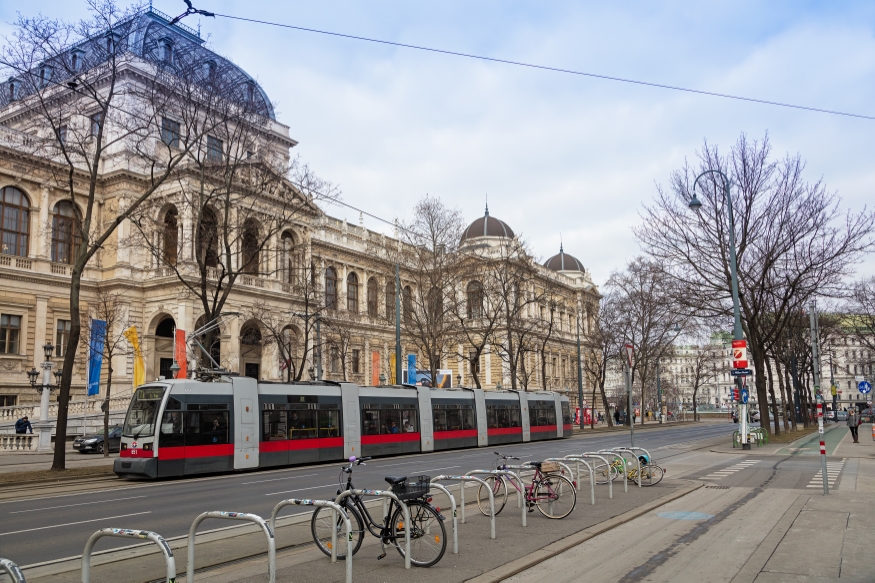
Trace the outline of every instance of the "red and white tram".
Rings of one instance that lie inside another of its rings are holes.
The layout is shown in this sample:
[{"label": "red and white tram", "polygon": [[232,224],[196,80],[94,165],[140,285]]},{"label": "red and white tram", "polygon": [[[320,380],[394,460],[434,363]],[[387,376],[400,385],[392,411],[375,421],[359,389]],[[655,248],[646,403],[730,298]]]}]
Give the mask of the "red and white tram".
[{"label": "red and white tram", "polygon": [[120,456],[114,463],[114,472],[122,477],[161,477],[232,471],[345,459],[351,456],[373,456],[486,446],[567,437],[572,435],[572,419],[568,399],[552,392],[485,391],[477,389],[435,389],[409,386],[363,387],[348,383],[318,382],[286,383],[259,382],[248,377],[224,377],[214,383],[191,380],[158,381],[139,387],[134,393],[123,427]]}]

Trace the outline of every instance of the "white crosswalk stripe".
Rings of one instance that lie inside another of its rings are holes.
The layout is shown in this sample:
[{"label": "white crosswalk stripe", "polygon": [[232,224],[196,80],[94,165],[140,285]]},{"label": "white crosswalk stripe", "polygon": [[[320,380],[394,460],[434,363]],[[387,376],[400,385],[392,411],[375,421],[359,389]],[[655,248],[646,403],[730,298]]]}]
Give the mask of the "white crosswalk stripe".
[{"label": "white crosswalk stripe", "polygon": [[712,480],[718,480],[731,475],[739,471],[753,466],[762,460],[745,460],[721,470],[717,470],[708,475],[705,476],[701,479]]},{"label": "white crosswalk stripe", "polygon": [[[833,488],[840,475],[846,460],[847,459],[843,459],[839,462],[827,462],[827,481],[830,488]],[[816,473],[807,486],[807,488],[823,488],[823,474],[821,469]]]}]

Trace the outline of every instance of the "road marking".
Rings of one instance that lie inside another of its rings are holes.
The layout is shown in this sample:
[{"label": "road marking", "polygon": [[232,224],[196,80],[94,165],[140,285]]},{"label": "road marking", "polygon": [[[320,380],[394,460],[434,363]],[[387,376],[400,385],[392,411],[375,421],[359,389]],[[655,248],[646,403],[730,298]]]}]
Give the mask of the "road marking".
[{"label": "road marking", "polygon": [[[827,482],[829,487],[834,487],[843,469],[846,459],[842,459],[842,462],[826,462],[827,470]],[[809,488],[823,488],[823,476],[822,469],[819,469],[806,487]]]},{"label": "road marking", "polygon": [[741,470],[749,468],[760,462],[762,460],[746,460],[723,469],[715,471],[703,477],[702,479],[711,480],[718,480],[729,476]]},{"label": "road marking", "polygon": [[455,469],[460,467],[462,466],[451,466],[449,467],[436,468],[420,470],[418,471],[423,472],[429,472],[443,470],[451,469]]},{"label": "road marking", "polygon": [[265,496],[270,496],[280,494],[284,494],[302,491],[304,491],[335,486],[338,484],[334,483],[325,485],[302,488],[293,490],[276,492],[272,493],[265,494]]},{"label": "road marking", "polygon": [[89,505],[134,499],[140,498],[144,498],[147,496],[144,495],[138,496],[129,497],[107,500],[81,503],[66,505],[42,508],[9,512],[9,514],[15,514],[32,512],[46,510],[65,508],[80,506],[85,505]]},{"label": "road marking", "polygon": [[61,527],[109,520],[113,519],[148,514],[152,513],[150,511],[121,515],[107,517],[75,522],[61,524],[34,528],[9,532],[0,533],[0,536],[3,536],[35,531]]},{"label": "road marking", "polygon": [[245,485],[261,483],[279,481],[291,479],[295,479],[299,478],[316,476],[318,474],[310,474],[306,475],[298,475],[272,479],[255,481],[242,483],[239,485]]}]

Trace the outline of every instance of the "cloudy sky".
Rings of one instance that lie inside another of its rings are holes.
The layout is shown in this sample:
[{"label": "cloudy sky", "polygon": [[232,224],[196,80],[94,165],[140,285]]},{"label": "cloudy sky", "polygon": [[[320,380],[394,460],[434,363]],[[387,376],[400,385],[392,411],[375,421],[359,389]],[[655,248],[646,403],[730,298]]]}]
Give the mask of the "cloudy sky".
[{"label": "cloudy sky", "polygon": [[[859,211],[875,200],[875,121],[780,108],[435,54],[219,18],[199,20],[211,48],[236,62],[260,81],[299,145],[296,149],[323,176],[341,185],[344,201],[387,219],[406,215],[421,195],[435,194],[473,220],[482,214],[487,194],[491,212],[529,240],[536,254],[545,259],[559,250],[560,232],[566,249],[585,263],[598,283],[640,251],[631,231],[642,205],[686,158],[692,158],[705,139],[727,148],[744,132],[755,138],[769,133],[776,155],[800,153],[807,162],[808,179],[822,179],[842,197],[844,207]],[[786,0],[570,2],[558,1],[260,1],[195,0],[195,6],[219,13],[577,70],[875,116],[875,2]],[[17,9],[74,19],[84,15],[82,0],[30,0],[0,3],[0,26],[6,34]],[[155,7],[174,16],[184,9],[182,0],[154,0]],[[337,206],[328,213],[357,222],[357,213]],[[861,273],[875,274],[875,259],[861,265]],[[367,226],[384,231],[379,223],[366,219]],[[189,17],[184,23],[197,27],[198,17]]]}]

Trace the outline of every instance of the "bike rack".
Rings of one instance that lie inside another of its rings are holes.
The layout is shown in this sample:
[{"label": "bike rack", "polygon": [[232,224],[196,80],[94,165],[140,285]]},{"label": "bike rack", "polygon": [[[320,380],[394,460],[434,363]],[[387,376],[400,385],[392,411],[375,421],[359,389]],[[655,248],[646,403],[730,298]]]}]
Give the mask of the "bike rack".
[{"label": "bike rack", "polygon": [[[595,453],[602,455],[610,455],[614,456],[620,460],[622,460],[623,468],[623,473],[622,471],[624,486],[624,492],[628,492],[628,486],[626,473],[625,468],[625,458],[621,455],[613,451],[604,450],[600,450]],[[608,470],[608,479],[610,483],[610,471]]]},{"label": "bike rack", "polygon": [[[389,491],[364,489],[353,489],[341,492],[335,500],[335,504],[340,505],[341,500],[349,496],[355,495],[360,496],[371,496],[394,499],[398,503],[402,510],[404,518],[405,524],[409,525],[410,521],[409,510],[406,504],[402,503],[398,497],[393,493]],[[411,569],[410,554],[410,528],[404,528],[405,544],[405,569]]]},{"label": "bike rack", "polygon": [[6,571],[9,575],[14,583],[26,583],[25,577],[18,566],[13,562],[6,559],[0,558],[0,571]]},{"label": "bike rack", "polygon": [[[571,455],[561,459],[568,461],[573,461],[576,463],[577,475],[577,479],[578,491],[580,487],[580,465],[582,462],[589,472],[589,478],[591,489],[591,504],[595,506],[595,481],[593,468],[584,460],[577,455]],[[552,461],[557,460],[560,458],[550,458],[544,461]]]},{"label": "bike rack", "polygon": [[[471,476],[440,475],[431,479],[432,484],[437,485],[436,482],[448,480],[464,482],[469,481],[480,483],[488,492],[490,500],[490,518],[491,526],[490,539],[496,539],[495,521],[494,498],[491,489],[487,483],[482,479]],[[466,523],[465,508],[465,483],[460,484],[461,508],[461,520],[464,525]],[[454,507],[454,532],[456,527],[455,523],[456,519],[455,505]]]},{"label": "bike rack", "polygon": [[[577,480],[575,480],[575,475],[572,471],[569,465],[564,462],[568,461],[564,458],[547,458],[541,461],[553,461],[558,462],[563,469],[567,472],[574,486],[576,491],[580,491],[579,480],[579,466],[578,469]],[[564,471],[560,473],[565,473]]]},{"label": "bike rack", "polygon": [[268,571],[269,583],[275,583],[275,540],[272,528],[258,515],[246,513],[218,511],[208,511],[197,516],[190,528],[188,537],[187,568],[186,583],[191,583],[194,579],[195,549],[195,537],[197,528],[205,519],[210,518],[252,522],[261,527],[267,537],[268,547]]},{"label": "bike rack", "polygon": [[[173,553],[163,537],[151,531],[113,528],[105,528],[95,532],[88,540],[84,549],[82,557],[82,583],[90,583],[90,561],[93,548],[97,540],[103,537],[114,537],[147,539],[156,543],[163,554],[166,562],[167,583],[176,583],[176,568]],[[25,581],[22,575],[21,582]]]},{"label": "bike rack", "polygon": [[437,483],[433,480],[431,480],[430,486],[438,489],[444,492],[444,493],[448,498],[451,504],[452,510],[453,549],[453,554],[458,554],[458,536],[457,527],[458,523],[457,518],[457,508],[455,500],[447,488]]},{"label": "bike rack", "polygon": [[[622,447],[617,448],[612,448],[612,451],[618,451],[622,454],[626,452],[632,453],[634,460],[638,467],[638,477],[637,484],[639,488],[641,488],[643,479],[641,471],[641,464],[640,460],[636,454],[628,448]],[[625,472],[626,459],[623,454],[624,470],[624,474]]]},{"label": "bike rack", "polygon": [[[582,462],[584,460],[582,458],[589,458],[602,460],[608,467],[610,463],[608,459],[594,452],[586,452],[582,454],[576,454],[567,457],[574,457],[581,458]],[[612,486],[612,481],[609,479],[607,483],[609,490],[609,499],[613,499]],[[593,475],[593,482],[595,482],[594,475],[594,468],[590,468]]]},{"label": "bike rack", "polygon": [[629,447],[618,447],[612,449],[620,450],[636,452],[637,451],[643,451],[647,457],[650,462],[653,462],[653,457],[648,450],[644,448],[635,446]]},{"label": "bike rack", "polygon": [[[353,548],[352,538],[351,523],[348,516],[340,506],[334,502],[322,500],[300,499],[288,499],[280,502],[273,508],[269,521],[269,525],[272,532],[276,533],[276,519],[279,512],[282,508],[290,505],[324,507],[328,508],[332,510],[332,524],[336,523],[336,519],[338,512],[343,519],[346,530],[347,550],[345,562],[346,562],[346,583],[352,583],[352,546]],[[337,531],[334,527],[331,532],[331,563],[337,563]]]},{"label": "bike rack", "polygon": [[[650,464],[654,462],[653,457],[648,450],[644,449],[646,448],[631,446],[633,447],[619,447],[614,449],[622,451],[629,451],[635,454],[637,459],[639,457],[636,451],[643,451],[649,461],[648,463],[642,464],[640,462],[640,458],[638,459],[639,465],[639,478],[640,476],[639,487],[642,480],[643,482],[643,474],[641,474],[641,468],[645,467]],[[652,486],[652,474],[649,479]]]},{"label": "bike rack", "polygon": [[517,496],[518,508],[521,508],[521,522],[523,527],[527,527],[527,511],[526,504],[524,504],[524,498],[525,486],[518,474],[508,470],[473,470],[466,473],[466,475],[498,475],[505,476],[512,480],[515,480],[519,486],[517,489]]}]

